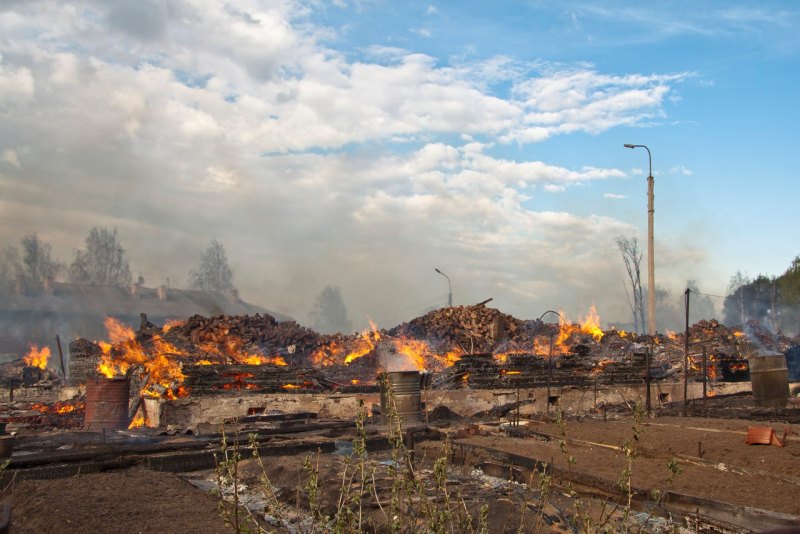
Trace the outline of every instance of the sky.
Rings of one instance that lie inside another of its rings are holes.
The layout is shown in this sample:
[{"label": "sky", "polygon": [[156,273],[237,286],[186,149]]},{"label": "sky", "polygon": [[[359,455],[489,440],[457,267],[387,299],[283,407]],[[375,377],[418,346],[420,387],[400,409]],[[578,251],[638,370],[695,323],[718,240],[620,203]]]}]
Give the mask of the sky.
[{"label": "sky", "polygon": [[708,2],[529,1],[483,2],[124,0],[74,1],[4,0],[0,12],[0,246],[18,245],[20,238],[35,231],[68,264],[93,226],[116,227],[135,276],[142,274],[146,286],[188,287],[188,274],[213,238],[225,246],[242,299],[306,321],[316,296],[327,285],[340,287],[351,319],[360,328],[370,318],[387,328],[447,303],[448,275],[456,306],[493,298],[491,305],[526,320],[556,308],[575,318],[595,304],[603,323],[628,320],[624,265],[614,242],[617,236],[636,237],[645,245],[647,151],[622,147],[626,142],[650,147],[655,185],[656,283],[678,296],[692,279],[703,292],[722,295],[733,273],[780,275],[800,252],[796,219],[800,185],[794,174],[800,69],[800,4],[794,1]]}]

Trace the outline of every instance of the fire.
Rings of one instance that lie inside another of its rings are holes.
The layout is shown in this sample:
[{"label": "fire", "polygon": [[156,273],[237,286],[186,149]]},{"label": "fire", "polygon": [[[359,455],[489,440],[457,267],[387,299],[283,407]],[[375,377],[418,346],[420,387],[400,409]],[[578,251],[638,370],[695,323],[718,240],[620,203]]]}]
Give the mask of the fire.
[{"label": "fire", "polygon": [[666,337],[669,339],[673,340],[677,339],[677,335],[674,331],[667,329],[666,332]]},{"label": "fire", "polygon": [[47,366],[51,353],[50,349],[47,346],[40,349],[35,345],[30,345],[30,349],[27,355],[23,359],[25,364],[32,367],[37,367],[44,370]]},{"label": "fire", "polygon": [[374,350],[375,344],[382,338],[376,324],[371,320],[369,320],[370,328],[371,329],[362,331],[360,337],[356,342],[355,349],[346,356],[344,360],[345,365],[349,365],[351,362],[368,354]]},{"label": "fire", "polygon": [[166,334],[168,332],[172,329],[178,327],[185,325],[185,320],[171,319],[166,321],[166,322],[162,328],[162,332]]},{"label": "fire", "polygon": [[254,377],[254,373],[223,373],[223,376],[233,377],[233,381],[223,385],[222,389],[228,390],[257,389],[260,387],[256,384],[251,383],[244,381]]},{"label": "fire", "polygon": [[605,335],[600,327],[600,318],[597,312],[594,303],[590,309],[585,320],[581,323],[580,332],[591,335],[598,343],[601,339]]},{"label": "fire", "polygon": [[352,379],[351,382],[352,385],[358,385],[360,382],[360,380],[356,379]]},{"label": "fire", "polygon": [[569,348],[566,344],[567,340],[573,335],[580,332],[592,336],[597,343],[603,338],[604,334],[600,326],[600,318],[594,305],[592,305],[585,319],[579,324],[573,324],[565,319],[565,315],[562,310],[559,314],[559,329],[554,348],[558,350],[557,354],[568,354]]},{"label": "fire", "polygon": [[312,365],[324,367],[335,365],[337,364],[338,356],[344,352],[344,348],[340,344],[333,340],[331,343],[319,347],[311,356]]},{"label": "fire", "polygon": [[520,375],[522,371],[511,370],[501,369],[500,371],[500,375],[501,377],[506,376],[511,376]]},{"label": "fire", "polygon": [[731,372],[743,372],[748,370],[749,368],[748,364],[744,362],[736,362],[730,364],[729,368]]},{"label": "fire", "polygon": [[610,359],[602,359],[594,366],[590,372],[590,376],[594,377],[598,375],[604,371],[605,367],[616,362]]},{"label": "fire", "polygon": [[713,397],[717,395],[717,393],[715,391],[711,390],[707,392],[707,397]]},{"label": "fire", "polygon": [[145,425],[145,418],[143,414],[139,411],[134,418],[130,424],[128,428],[131,429],[142,427]]},{"label": "fire", "polygon": [[426,370],[439,371],[455,364],[460,359],[463,354],[460,350],[456,350],[443,354],[439,354],[433,351],[426,341],[400,337],[394,341],[396,351],[406,357],[412,367],[417,370],[422,371]]},{"label": "fire", "polygon": [[51,404],[40,403],[38,402],[32,404],[30,409],[37,411],[43,414],[56,414],[63,415],[77,411],[81,411],[85,409],[85,403],[82,401],[71,402],[65,401],[58,401]]},{"label": "fire", "polygon": [[285,384],[281,387],[284,389],[291,390],[297,389],[301,389],[302,387],[303,386],[299,385],[288,383],[290,384]]}]

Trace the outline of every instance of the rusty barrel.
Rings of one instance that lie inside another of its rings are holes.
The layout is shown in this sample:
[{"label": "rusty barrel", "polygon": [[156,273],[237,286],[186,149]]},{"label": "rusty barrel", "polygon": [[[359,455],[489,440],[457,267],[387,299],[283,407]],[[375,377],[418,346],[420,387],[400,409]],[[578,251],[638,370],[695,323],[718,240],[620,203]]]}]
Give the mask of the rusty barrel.
[{"label": "rusty barrel", "polygon": [[87,430],[124,429],[128,428],[129,420],[128,412],[130,389],[130,378],[95,378],[87,380],[85,402],[85,420],[84,425]]},{"label": "rusty barrel", "polygon": [[391,408],[390,403],[389,384],[394,397],[395,411],[402,424],[413,424],[421,421],[421,375],[419,371],[400,371],[383,373],[381,377],[381,412],[384,425],[389,423]]},{"label": "rusty barrel", "polygon": [[754,402],[756,406],[765,407],[785,407],[789,396],[788,373],[785,355],[777,353],[756,355],[749,358],[749,364]]}]

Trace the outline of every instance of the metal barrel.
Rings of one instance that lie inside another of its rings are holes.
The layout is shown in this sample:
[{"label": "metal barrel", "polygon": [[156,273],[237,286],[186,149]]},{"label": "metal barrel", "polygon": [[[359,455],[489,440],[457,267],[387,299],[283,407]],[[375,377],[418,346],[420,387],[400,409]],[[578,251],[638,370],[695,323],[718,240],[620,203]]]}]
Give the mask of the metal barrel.
[{"label": "metal barrel", "polygon": [[389,383],[393,392],[396,413],[402,424],[413,424],[421,421],[421,375],[419,371],[386,372],[381,379],[381,407],[382,421],[387,425],[390,421],[390,398],[388,387]]},{"label": "metal barrel", "polygon": [[770,354],[768,355],[755,355],[749,358],[749,364],[754,402],[756,406],[765,407],[784,407],[788,401],[789,396],[788,373],[785,356],[781,354]]},{"label": "metal barrel", "polygon": [[87,430],[126,429],[129,424],[129,412],[130,378],[97,378],[86,380],[85,415],[84,425]]}]

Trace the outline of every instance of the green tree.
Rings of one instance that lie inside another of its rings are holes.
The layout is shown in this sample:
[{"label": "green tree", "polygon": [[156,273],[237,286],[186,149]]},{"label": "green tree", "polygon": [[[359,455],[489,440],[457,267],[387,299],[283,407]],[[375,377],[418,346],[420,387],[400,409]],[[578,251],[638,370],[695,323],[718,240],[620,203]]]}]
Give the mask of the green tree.
[{"label": "green tree", "polygon": [[128,259],[119,241],[116,227],[112,230],[107,228],[93,227],[85,240],[86,250],[78,250],[69,269],[69,278],[71,282],[80,284],[124,287],[130,285],[132,279]]},{"label": "green tree", "polygon": [[198,271],[189,271],[190,283],[192,288],[213,293],[223,294],[227,291],[234,289],[233,281],[233,273],[228,263],[227,255],[224,246],[214,238],[201,256],[200,265]]},{"label": "green tree", "polygon": [[46,279],[53,280],[56,276],[63,268],[63,264],[51,257],[51,246],[41,241],[36,233],[21,238],[22,252],[22,257],[18,272],[27,291],[40,291],[43,287]]},{"label": "green tree", "polygon": [[340,288],[338,287],[326,286],[317,297],[310,314],[310,318],[314,329],[321,333],[349,333],[352,328],[352,324],[349,319]]},{"label": "green tree", "polygon": [[21,265],[19,257],[19,252],[17,248],[13,246],[5,246],[0,252],[0,292],[7,293],[13,290],[17,277],[21,271]]}]

